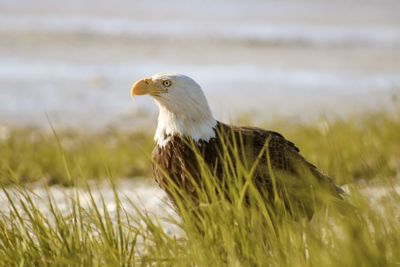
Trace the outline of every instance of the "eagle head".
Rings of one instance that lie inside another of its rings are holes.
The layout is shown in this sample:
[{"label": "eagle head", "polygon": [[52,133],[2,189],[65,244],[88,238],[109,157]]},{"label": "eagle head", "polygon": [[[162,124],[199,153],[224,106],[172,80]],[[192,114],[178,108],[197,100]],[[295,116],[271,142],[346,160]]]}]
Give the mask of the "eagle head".
[{"label": "eagle head", "polygon": [[158,124],[155,139],[160,146],[164,146],[168,141],[171,136],[189,137],[196,141],[202,140],[207,141],[211,138],[215,138],[215,133],[214,129],[217,123],[213,117],[209,106],[205,96],[199,84],[189,77],[181,74],[173,73],[158,73],[153,76],[141,79],[134,83],[131,89],[131,96],[149,95],[154,99],[158,106],[160,111],[158,120]]}]

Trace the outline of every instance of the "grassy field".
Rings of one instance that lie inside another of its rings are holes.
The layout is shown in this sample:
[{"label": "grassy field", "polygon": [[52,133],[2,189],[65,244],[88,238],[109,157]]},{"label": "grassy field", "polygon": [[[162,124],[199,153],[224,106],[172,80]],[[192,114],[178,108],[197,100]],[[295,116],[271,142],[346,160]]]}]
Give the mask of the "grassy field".
[{"label": "grassy field", "polygon": [[[311,221],[303,219],[295,220],[283,210],[278,200],[272,207],[261,202],[258,194],[253,192],[254,205],[245,208],[238,198],[233,197],[233,204],[213,196],[217,201],[203,207],[201,219],[192,212],[183,211],[180,218],[172,217],[168,219],[185,233],[178,237],[167,233],[156,218],[139,209],[133,214],[127,213],[116,190],[113,212],[109,212],[109,203],[99,203],[89,197],[89,207],[84,208],[78,195],[69,199],[72,209],[66,213],[61,211],[56,201],[50,196],[47,202],[49,212],[45,213],[39,209],[24,185],[28,182],[44,180],[49,184],[57,183],[72,186],[89,180],[106,178],[113,181],[119,177],[150,176],[150,152],[153,145],[150,135],[112,131],[86,134],[69,131],[59,131],[55,134],[31,129],[12,129],[0,140],[0,180],[10,209],[0,217],[0,264],[4,266],[345,266],[400,266],[400,228],[399,195],[394,188],[399,181],[400,157],[400,119],[398,115],[381,113],[356,117],[344,121],[324,122],[306,125],[288,124],[278,119],[267,127],[278,131],[297,144],[307,158],[336,179],[339,184],[347,184],[348,192],[345,208],[339,203],[328,203],[326,208],[319,211]],[[384,197],[376,201],[363,192],[360,181],[384,187]],[[211,184],[206,192],[215,192],[215,185]],[[209,175],[204,172],[204,180]]]},{"label": "grassy field", "polygon": [[111,130],[102,132],[82,133],[71,130],[66,130],[51,132],[35,129],[10,129],[6,137],[0,143],[0,183],[7,184],[18,182],[34,182],[40,180],[45,180],[52,184],[74,185],[76,182],[109,177],[131,177],[147,175],[151,175],[150,153],[154,144],[150,135],[145,134],[120,132]]},{"label": "grassy field", "polygon": [[[151,176],[150,154],[154,144],[151,133],[133,133],[110,130],[101,132],[81,133],[71,130],[58,130],[47,132],[36,129],[9,129],[0,140],[0,184],[7,184],[17,182],[30,182],[44,179],[51,183],[70,185],[77,181],[110,177],[122,177]],[[303,155],[326,173],[335,178],[338,183],[342,184],[362,179],[366,180],[392,177],[398,173],[400,154],[400,115],[379,113],[356,117],[346,120],[340,120],[329,122],[322,120],[318,123],[308,124],[289,124],[282,120],[276,120],[265,125],[265,128],[280,132],[299,147]]]}]

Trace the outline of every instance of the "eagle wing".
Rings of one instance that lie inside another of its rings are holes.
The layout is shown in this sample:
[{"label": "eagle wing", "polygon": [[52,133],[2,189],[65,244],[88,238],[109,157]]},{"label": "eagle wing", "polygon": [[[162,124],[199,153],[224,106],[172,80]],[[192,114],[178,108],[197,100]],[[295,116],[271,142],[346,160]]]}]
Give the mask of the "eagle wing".
[{"label": "eagle wing", "polygon": [[234,138],[236,143],[240,146],[242,150],[246,150],[245,155],[250,162],[255,162],[259,156],[262,159],[257,162],[260,166],[259,170],[255,177],[256,183],[268,185],[271,185],[271,173],[264,166],[269,166],[276,175],[277,179],[283,179],[284,176],[290,184],[298,188],[304,188],[311,185],[314,181],[335,196],[339,197],[344,192],[340,187],[336,186],[332,178],[318,170],[317,167],[308,161],[302,156],[298,147],[279,133],[255,127],[238,127],[230,126],[225,124],[219,123],[219,131],[230,138]]}]

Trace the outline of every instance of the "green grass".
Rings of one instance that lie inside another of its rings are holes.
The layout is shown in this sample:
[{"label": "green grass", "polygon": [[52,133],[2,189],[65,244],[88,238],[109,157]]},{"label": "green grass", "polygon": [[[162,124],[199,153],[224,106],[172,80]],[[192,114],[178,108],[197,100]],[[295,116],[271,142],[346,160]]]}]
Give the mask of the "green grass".
[{"label": "green grass", "polygon": [[[150,154],[154,145],[151,134],[145,133],[132,133],[113,130],[108,131],[80,133],[73,130],[56,130],[57,134],[36,129],[11,129],[7,137],[0,141],[0,184],[8,184],[16,181],[29,182],[46,179],[50,183],[56,183],[70,185],[76,180],[106,178],[111,170],[113,177],[151,176]],[[280,132],[299,147],[303,155],[326,173],[334,177],[337,182],[342,184],[361,179],[370,179],[386,177],[392,177],[398,172],[400,157],[400,115],[396,116],[383,113],[362,116],[330,122],[323,120],[317,123],[309,124],[286,123],[282,120],[276,120],[267,124],[265,128]]]},{"label": "green grass", "polygon": [[17,182],[32,182],[45,179],[51,184],[55,183],[67,185],[71,185],[78,180],[96,179],[108,177],[110,170],[114,177],[150,176],[151,172],[150,154],[153,144],[151,136],[141,133],[129,133],[114,131],[110,131],[87,133],[81,133],[71,130],[58,131],[54,133],[36,129],[11,129],[7,139],[0,141],[0,184],[7,184]]},{"label": "green grass", "polygon": [[91,198],[89,207],[84,208],[77,196],[70,199],[72,209],[66,215],[59,210],[55,201],[50,198],[48,204],[50,215],[43,214],[25,189],[20,188],[20,198],[13,198],[7,189],[10,205],[10,213],[0,217],[0,265],[5,266],[397,266],[400,262],[399,248],[400,242],[400,225],[398,207],[399,195],[389,190],[386,199],[379,205],[383,213],[379,212],[354,186],[347,201],[353,205],[351,214],[344,215],[333,206],[319,212],[311,222],[304,220],[294,220],[283,214],[266,212],[268,206],[241,206],[234,200],[233,205],[221,199],[213,204],[202,207],[202,215],[200,219],[187,210],[182,213],[183,221],[174,221],[186,234],[180,238],[166,234],[160,225],[154,218],[139,210],[139,215],[126,214],[116,192],[115,214],[110,214],[104,207],[106,203],[97,203]]},{"label": "green grass", "polygon": [[[52,133],[25,130],[12,130],[11,135],[0,144],[1,162],[1,179],[4,186],[3,191],[8,198],[10,212],[0,216],[0,264],[4,266],[400,266],[400,214],[398,206],[400,196],[390,186],[398,183],[400,151],[400,122],[398,118],[383,113],[330,123],[324,122],[313,125],[289,125],[277,121],[267,127],[279,131],[299,146],[305,156],[341,183],[348,183],[363,179],[375,184],[384,185],[387,189],[385,197],[377,203],[372,202],[369,195],[364,195],[356,182],[348,185],[350,193],[346,200],[350,207],[326,201],[326,207],[319,210],[311,221],[304,219],[294,220],[292,215],[286,213],[279,201],[266,205],[252,186],[247,187],[253,200],[249,206],[244,205],[241,196],[248,172],[239,168],[239,174],[235,178],[242,182],[232,183],[230,188],[232,204],[215,194],[218,185],[208,182],[206,187],[196,188],[204,200],[214,200],[199,209],[201,215],[185,207],[186,199],[181,200],[181,220],[171,219],[184,232],[184,236],[177,237],[166,234],[158,222],[151,216],[137,209],[137,214],[126,213],[119,196],[115,190],[115,213],[109,213],[105,207],[107,203],[97,203],[92,199],[85,209],[77,195],[69,200],[72,207],[68,213],[62,213],[51,196],[48,202],[50,215],[40,210],[22,182],[17,185],[17,198],[9,183],[32,181],[45,177],[52,182],[72,184],[74,180],[105,178],[115,181],[117,177],[149,174],[149,154],[152,146],[150,136],[113,132],[82,135],[71,132],[58,132],[58,141]],[[205,181],[213,181],[211,174],[204,169],[203,176]]]}]

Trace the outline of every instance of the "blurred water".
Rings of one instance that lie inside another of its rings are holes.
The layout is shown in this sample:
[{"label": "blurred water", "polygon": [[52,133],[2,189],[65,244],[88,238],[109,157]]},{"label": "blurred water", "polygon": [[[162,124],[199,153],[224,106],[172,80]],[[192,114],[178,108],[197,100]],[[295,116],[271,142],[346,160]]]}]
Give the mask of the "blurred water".
[{"label": "blurred water", "polygon": [[331,25],[327,26],[313,25],[298,25],[294,24],[284,25],[271,25],[258,22],[244,23],[231,22],[214,24],[206,21],[201,24],[184,22],[177,20],[158,21],[140,20],[133,20],[128,18],[76,17],[60,17],[52,15],[43,16],[23,15],[17,17],[4,15],[0,17],[0,26],[2,31],[21,31],[38,32],[50,34],[87,35],[102,35],[119,38],[150,39],[211,39],[215,40],[270,45],[301,45],[318,46],[322,45],[333,46],[368,45],[397,47],[400,43],[400,28],[389,25],[382,26],[372,25]]},{"label": "blurred water", "polygon": [[191,76],[203,86],[217,118],[228,119],[243,113],[250,113],[263,120],[277,115],[305,119],[316,117],[321,113],[344,115],[354,112],[363,112],[390,106],[391,96],[400,90],[400,2],[387,0],[379,1],[229,1],[117,1],[113,2],[103,1],[0,1],[0,123],[20,125],[48,125],[46,114],[60,126],[103,127],[111,124],[137,126],[144,111],[153,114],[156,108],[149,99],[142,98],[132,102],[129,96],[130,85],[137,79],[161,71],[177,71]]}]

